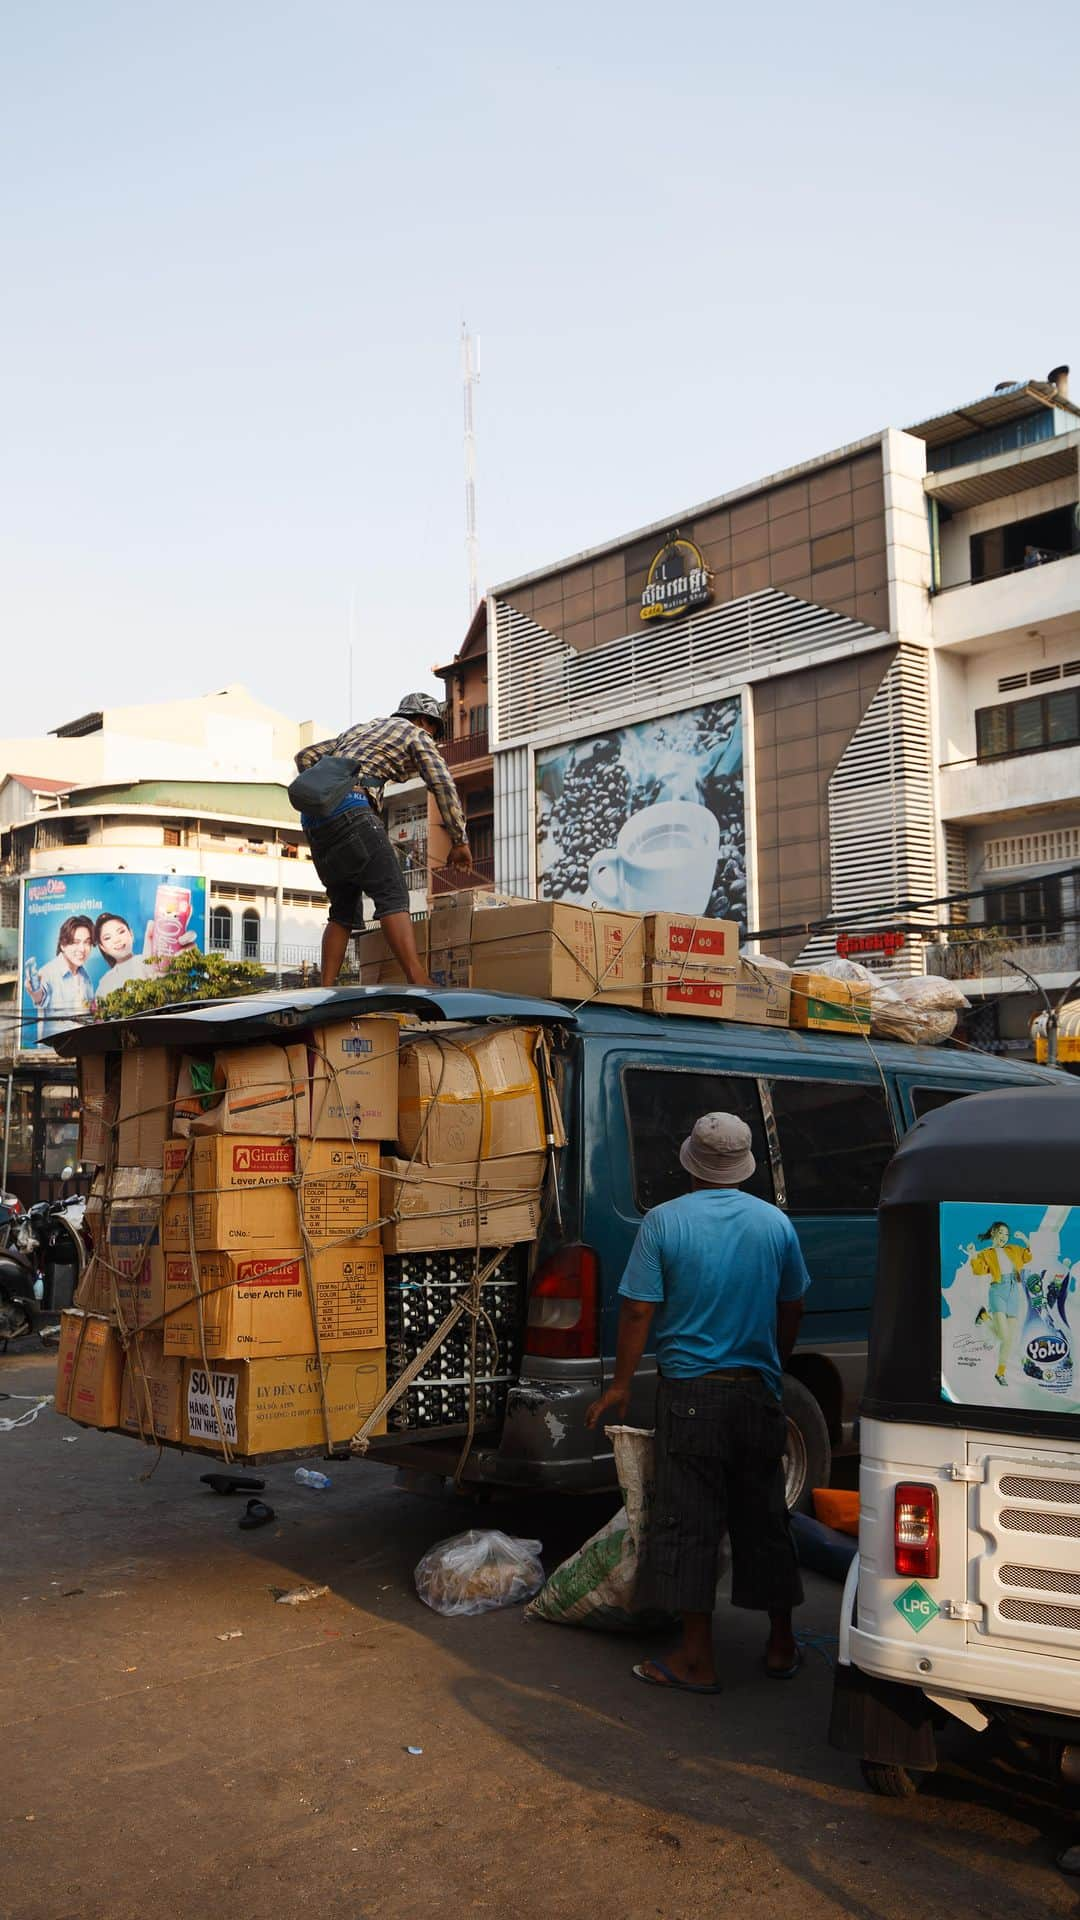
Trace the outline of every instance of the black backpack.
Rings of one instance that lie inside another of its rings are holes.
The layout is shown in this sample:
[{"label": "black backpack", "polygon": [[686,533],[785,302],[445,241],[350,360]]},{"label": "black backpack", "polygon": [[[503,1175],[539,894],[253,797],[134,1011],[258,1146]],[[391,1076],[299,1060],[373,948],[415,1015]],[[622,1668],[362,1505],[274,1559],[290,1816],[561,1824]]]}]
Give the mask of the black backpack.
[{"label": "black backpack", "polygon": [[323,755],[310,767],[299,773],[287,789],[289,801],[296,811],[325,821],[330,816],[353,789],[359,763],[334,755]]}]

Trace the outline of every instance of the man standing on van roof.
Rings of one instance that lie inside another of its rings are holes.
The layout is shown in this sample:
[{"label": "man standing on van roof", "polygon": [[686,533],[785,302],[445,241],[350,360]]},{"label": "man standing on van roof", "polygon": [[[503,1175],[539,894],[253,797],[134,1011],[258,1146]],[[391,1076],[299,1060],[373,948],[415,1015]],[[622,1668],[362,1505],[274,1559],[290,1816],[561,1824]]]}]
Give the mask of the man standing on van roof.
[{"label": "man standing on van roof", "polygon": [[787,1516],[783,1462],[787,1429],[781,1398],[781,1369],[792,1351],[810,1281],[793,1226],[777,1207],[736,1190],[755,1173],[750,1128],[732,1113],[701,1116],[680,1149],[680,1163],[693,1180],[693,1191],[653,1209],[643,1221],[619,1288],[621,1304],[614,1383],[588,1410],[588,1426],[595,1427],[609,1412],[622,1419],[654,1318],[657,1367],[655,1500],[647,1550],[651,1602],[682,1616],[683,1640],[667,1660],[645,1660],[633,1673],[650,1684],[701,1692],[718,1692],[711,1626],[720,1549],[725,1530],[731,1538],[733,1605],[768,1611],[771,1626],[763,1663],[770,1678],[785,1679],[795,1675],[801,1661],[792,1628],[792,1609],[804,1597]]},{"label": "man standing on van roof", "polygon": [[328,754],[356,764],[355,786],[326,818],[301,814],[316,870],[329,898],[329,920],[322,940],[321,985],[328,988],[336,984],[353,930],[362,925],[362,895],[370,895],[386,941],[411,985],[432,985],[417,953],[404,877],[380,817],[383,785],[420,776],[433,794],[451,841],[450,866],[466,873],[473,869],[464,815],[452,775],[435,744],[444,731],[439,703],[424,692],[404,695],[394,715],[350,727],[337,738],[304,748],[294,758],[301,774]]}]

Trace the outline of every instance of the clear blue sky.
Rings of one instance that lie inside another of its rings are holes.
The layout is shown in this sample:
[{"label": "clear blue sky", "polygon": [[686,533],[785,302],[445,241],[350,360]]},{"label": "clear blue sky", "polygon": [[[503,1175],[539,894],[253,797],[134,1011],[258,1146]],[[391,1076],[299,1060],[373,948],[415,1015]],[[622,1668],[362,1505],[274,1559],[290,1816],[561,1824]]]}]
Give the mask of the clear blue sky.
[{"label": "clear blue sky", "polygon": [[483,580],[503,580],[880,427],[902,424],[1073,357],[1080,383],[1080,279],[1075,238],[1077,24],[1072,5],[797,5],[492,4],[367,6],[343,0],[7,0],[0,21],[0,601],[7,702],[1,733],[42,730],[95,705],[202,691],[236,680],[298,717],[345,718],[350,593],[358,598],[357,715],[380,710],[456,650],[465,626],[459,325],[464,316],[480,337],[479,512]]}]

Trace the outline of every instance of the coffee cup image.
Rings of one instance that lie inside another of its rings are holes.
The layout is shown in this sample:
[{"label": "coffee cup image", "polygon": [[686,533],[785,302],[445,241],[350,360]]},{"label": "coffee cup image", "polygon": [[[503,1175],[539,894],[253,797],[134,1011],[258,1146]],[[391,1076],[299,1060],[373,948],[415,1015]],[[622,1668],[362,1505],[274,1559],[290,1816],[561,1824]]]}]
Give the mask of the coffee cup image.
[{"label": "coffee cup image", "polygon": [[629,912],[675,911],[703,915],[712,895],[719,851],[720,831],[718,820],[707,808],[696,802],[668,801],[644,807],[632,815],[621,828],[614,846],[595,853],[589,864],[589,888],[598,906]]}]

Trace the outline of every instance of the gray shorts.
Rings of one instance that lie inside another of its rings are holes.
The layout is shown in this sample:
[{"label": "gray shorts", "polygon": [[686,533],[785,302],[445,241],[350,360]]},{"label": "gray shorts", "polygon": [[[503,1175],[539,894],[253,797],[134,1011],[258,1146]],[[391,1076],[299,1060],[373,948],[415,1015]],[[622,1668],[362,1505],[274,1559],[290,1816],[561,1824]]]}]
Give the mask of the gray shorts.
[{"label": "gray shorts", "polygon": [[784,1410],[762,1376],[748,1378],[659,1379],[656,1408],[656,1487],[647,1548],[650,1599],[670,1612],[711,1612],[714,1608],[719,1549],[726,1531],[730,1538],[733,1605],[767,1611],[788,1609],[802,1601],[803,1593],[787,1515],[783,1462],[787,1433]]}]

